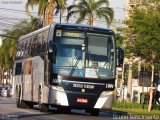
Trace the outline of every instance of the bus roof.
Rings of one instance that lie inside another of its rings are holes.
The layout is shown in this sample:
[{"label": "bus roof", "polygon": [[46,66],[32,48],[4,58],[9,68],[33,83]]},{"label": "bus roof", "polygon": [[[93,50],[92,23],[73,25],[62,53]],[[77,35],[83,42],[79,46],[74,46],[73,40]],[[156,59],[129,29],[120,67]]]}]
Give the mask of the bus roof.
[{"label": "bus roof", "polygon": [[49,29],[50,25],[47,26],[32,32],[28,34],[24,35],[19,38],[19,40],[22,40],[30,36],[34,35],[43,31],[45,31]]},{"label": "bus roof", "polygon": [[99,30],[112,31],[113,33],[113,30],[108,28],[100,27],[95,26],[91,26],[83,24],[73,24],[69,23],[65,24],[67,23],[63,23],[59,24],[61,23],[57,23],[53,25],[57,26],[59,26],[57,25],[64,27],[80,27],[78,28],[82,27],[80,28],[92,29]]},{"label": "bus roof", "polygon": [[59,26],[63,28],[64,27],[79,28],[91,30],[91,29],[96,30],[106,31],[109,32],[114,33],[114,31],[112,29],[100,27],[95,26],[91,26],[83,24],[77,24],[63,23],[59,24],[61,23],[52,23],[52,24],[37,30],[25,35],[24,35],[19,38],[19,40],[22,40],[30,36],[34,35],[43,31],[45,31],[49,29],[50,27],[53,28],[56,26],[56,27]]}]

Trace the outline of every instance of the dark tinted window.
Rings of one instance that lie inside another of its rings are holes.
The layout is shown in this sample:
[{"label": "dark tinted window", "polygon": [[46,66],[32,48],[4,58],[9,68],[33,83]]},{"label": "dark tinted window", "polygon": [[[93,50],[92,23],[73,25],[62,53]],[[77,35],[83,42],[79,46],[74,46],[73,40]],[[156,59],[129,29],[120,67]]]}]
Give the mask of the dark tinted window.
[{"label": "dark tinted window", "polygon": [[16,66],[15,75],[20,75],[22,72],[22,63],[16,63]]}]

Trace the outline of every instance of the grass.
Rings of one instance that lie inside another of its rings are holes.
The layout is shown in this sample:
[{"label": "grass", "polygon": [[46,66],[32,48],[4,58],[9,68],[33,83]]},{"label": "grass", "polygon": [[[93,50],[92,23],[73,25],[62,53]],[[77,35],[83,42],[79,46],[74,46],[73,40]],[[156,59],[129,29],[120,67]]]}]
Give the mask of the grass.
[{"label": "grass", "polygon": [[119,111],[120,112],[124,112],[128,114],[141,115],[159,115],[160,117],[160,110],[158,110],[158,107],[160,106],[156,105],[155,108],[157,109],[150,111],[152,112],[148,112],[148,104],[144,104],[144,109],[142,109],[142,104],[137,103],[133,103],[129,102],[131,103],[125,102],[114,101],[113,104],[112,110]]},{"label": "grass", "polygon": [[[141,109],[142,107],[142,105],[138,103],[132,103],[124,102],[114,101],[113,103],[113,107],[120,108],[124,108],[137,109]],[[144,105],[144,108],[147,109],[148,105]]]},{"label": "grass", "polygon": [[141,115],[159,115],[160,117],[160,110],[153,110],[150,112],[149,113],[147,109],[140,109],[126,108],[120,108],[112,107],[112,111],[113,110],[121,112],[126,112],[128,114]]}]

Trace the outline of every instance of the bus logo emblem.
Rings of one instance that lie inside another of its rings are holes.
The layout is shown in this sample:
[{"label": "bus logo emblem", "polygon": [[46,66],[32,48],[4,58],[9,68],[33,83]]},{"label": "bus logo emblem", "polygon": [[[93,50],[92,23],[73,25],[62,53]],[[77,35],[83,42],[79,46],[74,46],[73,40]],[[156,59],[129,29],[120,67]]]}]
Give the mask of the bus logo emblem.
[{"label": "bus logo emblem", "polygon": [[82,92],[85,92],[85,89],[81,89]]}]

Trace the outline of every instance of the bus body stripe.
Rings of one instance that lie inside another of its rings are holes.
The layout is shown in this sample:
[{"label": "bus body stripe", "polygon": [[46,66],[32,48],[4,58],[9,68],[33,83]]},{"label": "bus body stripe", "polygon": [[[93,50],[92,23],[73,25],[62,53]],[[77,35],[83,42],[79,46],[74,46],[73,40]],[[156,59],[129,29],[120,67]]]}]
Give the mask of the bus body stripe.
[{"label": "bus body stripe", "polygon": [[100,85],[105,85],[105,83],[97,83],[85,82],[73,81],[63,80],[61,80],[65,82],[76,83],[82,83],[87,84]]}]

